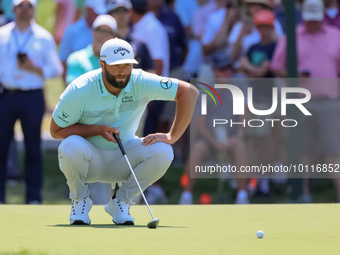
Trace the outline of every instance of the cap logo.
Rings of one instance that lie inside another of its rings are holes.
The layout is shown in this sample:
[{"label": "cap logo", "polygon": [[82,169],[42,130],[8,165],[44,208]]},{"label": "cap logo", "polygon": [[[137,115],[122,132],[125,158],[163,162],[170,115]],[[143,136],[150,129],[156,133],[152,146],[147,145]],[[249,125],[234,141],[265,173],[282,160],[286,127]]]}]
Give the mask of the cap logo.
[{"label": "cap logo", "polygon": [[116,54],[120,52],[120,53],[123,57],[127,51],[128,54],[131,52],[125,48],[119,47],[118,49],[114,50],[115,55]]},{"label": "cap logo", "polygon": [[318,5],[314,4],[309,4],[311,5],[306,6],[305,11],[313,13],[319,13],[320,9]]}]

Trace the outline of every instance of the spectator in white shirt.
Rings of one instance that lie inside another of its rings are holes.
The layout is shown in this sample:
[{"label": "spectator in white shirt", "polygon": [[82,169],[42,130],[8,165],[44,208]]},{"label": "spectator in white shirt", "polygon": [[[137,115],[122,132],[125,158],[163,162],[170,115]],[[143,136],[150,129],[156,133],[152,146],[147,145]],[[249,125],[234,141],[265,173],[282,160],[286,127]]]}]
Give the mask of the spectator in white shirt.
[{"label": "spectator in white shirt", "polygon": [[[183,65],[183,71],[186,76],[186,80],[190,80],[190,78],[196,78],[200,69],[203,59],[202,49],[200,41],[204,33],[204,29],[208,19],[209,15],[215,11],[218,8],[215,1],[199,0],[195,4],[191,2],[186,3],[186,0],[180,0],[176,2],[177,4],[177,11],[183,25],[185,29],[188,40],[188,53],[186,57],[185,61]],[[188,13],[189,9],[191,11]]]},{"label": "spectator in white shirt", "polygon": [[13,128],[17,119],[20,119],[25,141],[25,171],[26,193],[26,203],[33,204],[37,204],[41,203],[41,191],[43,179],[42,162],[40,143],[40,129],[45,107],[43,92],[44,81],[49,78],[56,77],[62,74],[63,69],[57,54],[55,44],[52,35],[33,20],[35,10],[36,0],[14,0],[14,12],[16,16],[16,21],[8,24],[0,28],[0,80],[1,84],[0,105],[0,203],[5,203],[5,186],[6,162],[10,140],[13,134]]},{"label": "spectator in white shirt", "polygon": [[150,53],[151,57],[154,62],[155,74],[167,77],[169,76],[170,61],[169,58],[169,41],[166,29],[164,27],[161,23],[155,16],[153,12],[147,12],[147,0],[132,0],[132,11],[131,20],[134,25],[133,30],[132,36],[137,39],[146,44]]}]

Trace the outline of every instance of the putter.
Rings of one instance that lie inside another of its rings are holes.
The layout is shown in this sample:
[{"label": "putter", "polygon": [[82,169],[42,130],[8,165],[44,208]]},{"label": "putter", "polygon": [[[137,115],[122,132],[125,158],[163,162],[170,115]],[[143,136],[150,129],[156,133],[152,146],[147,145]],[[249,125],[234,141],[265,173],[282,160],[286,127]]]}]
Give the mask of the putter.
[{"label": "putter", "polygon": [[155,218],[151,210],[147,201],[141,188],[133,170],[127,156],[124,148],[122,144],[120,139],[116,133],[111,132],[111,133],[115,139],[127,163],[134,178],[136,182],[144,200],[152,217],[152,220],[148,222],[147,227],[151,229],[153,229],[157,228],[158,225],[160,220],[157,218]]}]

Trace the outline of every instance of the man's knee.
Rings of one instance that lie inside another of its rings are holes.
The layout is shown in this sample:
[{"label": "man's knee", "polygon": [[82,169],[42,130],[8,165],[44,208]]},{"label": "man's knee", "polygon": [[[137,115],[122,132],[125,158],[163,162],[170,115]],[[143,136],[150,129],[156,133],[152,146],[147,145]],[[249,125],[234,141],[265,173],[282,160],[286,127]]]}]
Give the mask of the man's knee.
[{"label": "man's knee", "polygon": [[163,163],[168,163],[170,164],[174,158],[174,155],[173,150],[171,145],[161,142],[159,142],[154,144],[157,145],[157,146],[153,153],[153,157]]},{"label": "man's knee", "polygon": [[59,162],[59,166],[61,170],[65,175],[68,180],[74,176],[73,172],[78,171],[82,175],[87,176],[87,169],[86,167],[89,163],[92,157],[92,153],[91,149],[89,145],[85,139],[81,137],[76,135],[72,135],[64,139],[60,145],[58,151]]},{"label": "man's knee", "polygon": [[59,157],[72,157],[70,158],[79,157],[91,158],[91,150],[86,140],[82,137],[76,135],[72,135],[64,139],[59,146]]}]

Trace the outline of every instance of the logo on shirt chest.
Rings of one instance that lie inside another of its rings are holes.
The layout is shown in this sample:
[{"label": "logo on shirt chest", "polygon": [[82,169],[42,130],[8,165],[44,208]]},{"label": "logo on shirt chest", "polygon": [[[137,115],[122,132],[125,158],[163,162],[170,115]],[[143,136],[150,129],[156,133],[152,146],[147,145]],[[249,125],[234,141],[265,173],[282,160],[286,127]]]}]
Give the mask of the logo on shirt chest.
[{"label": "logo on shirt chest", "polygon": [[134,100],[133,96],[124,96],[122,99],[122,103],[124,103],[133,102]]}]

